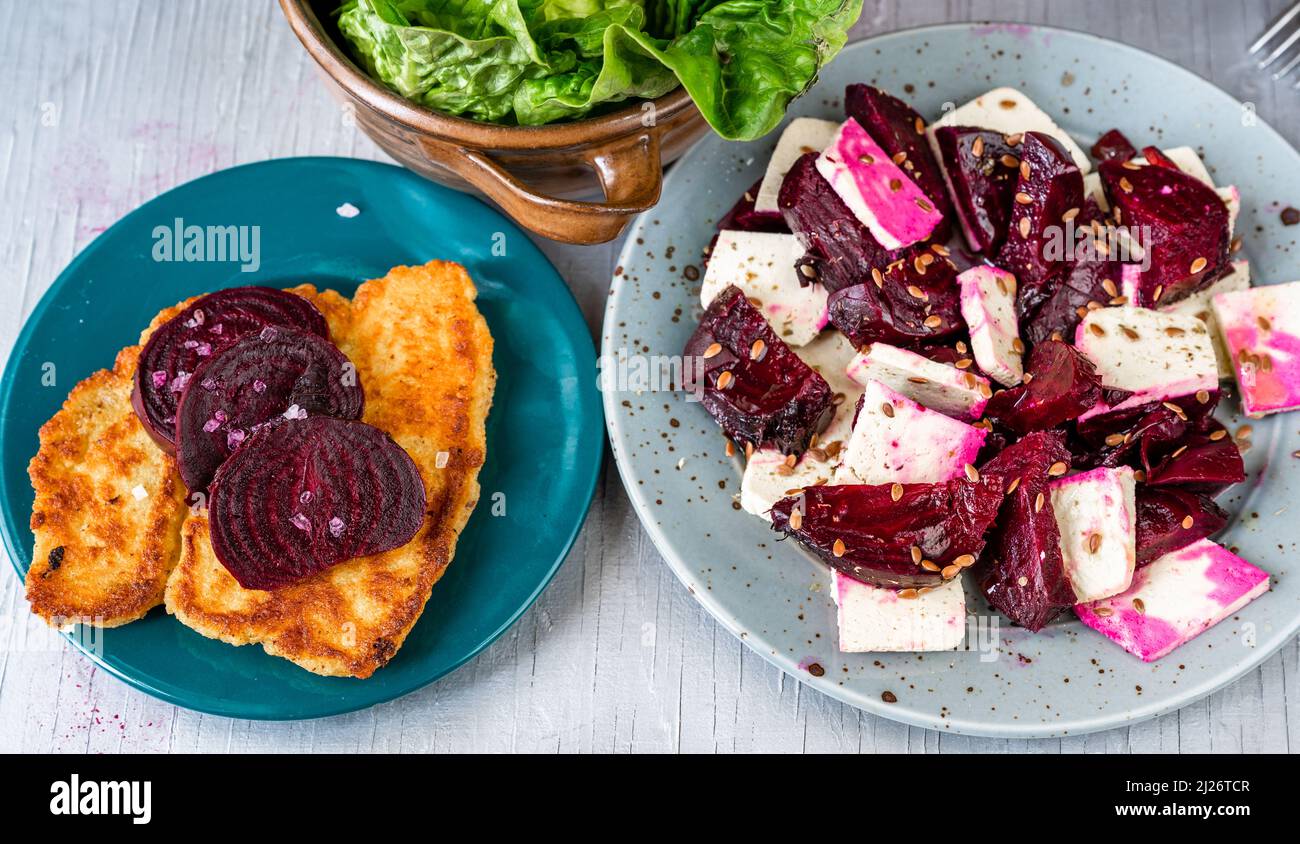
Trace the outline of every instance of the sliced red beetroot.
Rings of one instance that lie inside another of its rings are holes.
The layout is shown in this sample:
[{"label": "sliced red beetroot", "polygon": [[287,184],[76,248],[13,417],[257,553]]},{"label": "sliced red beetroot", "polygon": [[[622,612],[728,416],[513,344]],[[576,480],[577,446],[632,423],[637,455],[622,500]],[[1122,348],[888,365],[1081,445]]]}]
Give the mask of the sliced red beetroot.
[{"label": "sliced red beetroot", "polygon": [[1093,418],[1077,425],[1083,444],[1076,455],[1075,466],[1079,468],[1092,468],[1098,466],[1114,467],[1129,465],[1136,469],[1146,469],[1152,453],[1166,453],[1188,433],[1188,421],[1183,417],[1163,405],[1147,405],[1147,411],[1130,422],[1112,430],[1093,427]]},{"label": "sliced red beetroot", "polygon": [[1008,144],[1003,134],[974,127],[945,126],[934,131],[955,210],[969,245],[977,252],[992,254],[1006,237],[1015,187],[1019,177],[1019,150]]},{"label": "sliced red beetroot", "polygon": [[1051,476],[1069,462],[1070,456],[1061,432],[1039,432],[1030,434],[1015,444],[1008,447],[980,470],[982,478],[993,479],[1006,490],[1014,487],[1003,503],[985,560],[977,570],[980,585],[990,603],[1014,622],[1036,632],[1075,602],[1075,593],[1066,575],[1060,545],[1060,535],[1048,488]]},{"label": "sliced red beetroot", "polygon": [[[1079,423],[1078,432],[1085,441],[1099,448],[1109,436],[1116,434],[1129,435],[1143,427],[1147,417],[1154,412],[1162,410],[1183,422],[1185,427],[1177,431],[1175,436],[1180,436],[1186,430],[1208,433],[1212,415],[1222,397],[1219,391],[1207,392],[1204,402],[1194,395],[1180,397],[1164,401],[1155,401],[1129,408],[1111,411],[1093,416]],[[1174,412],[1170,405],[1178,406],[1179,410]]]},{"label": "sliced red beetroot", "polygon": [[[1077,327],[1088,309],[1106,305],[1120,291],[1123,264],[1112,259],[1106,239],[1079,236],[1086,228],[1096,232],[1093,226],[1104,226],[1104,216],[1093,200],[1087,199],[1082,211],[1073,222],[1073,230],[1078,241],[1069,260],[1042,284],[1020,288],[1017,305],[1020,318],[1021,338],[1032,346],[1054,338],[1073,338]],[[1105,244],[1101,249],[1096,246],[1098,242]]]},{"label": "sliced red beetroot", "polygon": [[950,218],[952,209],[945,188],[940,169],[934,159],[925,135],[925,123],[922,117],[906,103],[875,87],[864,84],[853,84],[846,87],[845,100],[846,116],[856,120],[883,150],[896,160],[901,159],[901,166],[944,216]]},{"label": "sliced red beetroot", "polygon": [[1021,338],[1031,345],[1037,345],[1054,338],[1072,338],[1090,305],[1104,304],[1112,298],[1109,289],[1119,289],[1123,264],[1114,261],[1089,259],[1070,263],[1062,272],[1038,289],[1044,295],[1038,305],[1021,322]]},{"label": "sliced red beetroot", "polygon": [[245,335],[269,325],[294,327],[328,338],[329,332],[324,318],[311,302],[292,293],[267,287],[247,286],[217,291],[200,298],[175,317],[154,330],[139,357],[132,396],[132,404],[137,414],[159,446],[169,453],[174,452],[176,413],[181,395],[193,374],[201,364]]},{"label": "sliced red beetroot", "polygon": [[1019,434],[1050,429],[1076,418],[1102,401],[1102,390],[1095,368],[1089,360],[1065,342],[1049,341],[1034,347],[1029,356],[1026,381],[1021,385],[995,394],[985,408],[985,417],[996,424]]},{"label": "sliced red beetroot", "polygon": [[286,586],[348,560],[400,547],[410,541],[423,523],[426,495],[419,471],[410,456],[384,431],[359,421],[321,416],[278,422],[256,431],[219,469],[210,487],[210,536],[217,559],[244,588],[265,590]]},{"label": "sliced red beetroot", "polygon": [[1177,169],[1156,165],[1145,166],[1112,160],[1101,164],[1099,172],[1117,220],[1128,229],[1145,233],[1142,244],[1150,260],[1150,267],[1137,275],[1136,305],[1147,307],[1171,304],[1208,286],[1222,276],[1229,264],[1230,228],[1227,208],[1215,191],[1196,178]]},{"label": "sliced red beetroot", "polygon": [[1136,149],[1125,135],[1117,129],[1112,129],[1100,137],[1090,150],[1093,158],[1099,161],[1117,160],[1121,162],[1130,160],[1138,155]]},{"label": "sliced red beetroot", "polygon": [[1137,491],[1136,548],[1138,565],[1145,565],[1165,555],[1218,532],[1226,526],[1229,515],[1208,496],[1176,487],[1151,487],[1143,485]]},{"label": "sliced red beetroot", "polygon": [[248,334],[201,365],[189,381],[177,411],[176,444],[179,473],[190,492],[204,490],[221,464],[251,433],[276,418],[321,415],[347,419],[361,418],[364,395],[351,362],[328,340],[311,333],[288,327],[265,326],[259,333]]},{"label": "sliced red beetroot", "polygon": [[1221,427],[1211,416],[1218,403],[1220,394],[1216,391],[1207,395],[1204,402],[1195,396],[1184,396],[1164,402],[1158,401],[1093,416],[1076,425],[1081,447],[1076,454],[1075,466],[1081,467],[1129,465],[1150,473],[1157,465],[1186,444],[1194,444],[1208,437]]},{"label": "sliced red beetroot", "polygon": [[744,193],[718,223],[718,230],[730,230],[777,233],[786,233],[790,231],[779,211],[755,211],[756,200],[761,182],[761,178]]},{"label": "sliced red beetroot", "polygon": [[1062,247],[1066,218],[1069,214],[1082,212],[1084,204],[1083,176],[1070,153],[1057,139],[1043,133],[1027,132],[1019,147],[1021,162],[1019,176],[1015,190],[1007,235],[997,255],[997,264],[1015,275],[1021,290],[1038,287],[1054,275],[1060,268],[1060,258],[1053,255]]},{"label": "sliced red beetroot", "polygon": [[1147,470],[1147,485],[1152,486],[1178,486],[1191,491],[1213,496],[1246,479],[1244,465],[1239,448],[1223,427],[1215,423],[1210,434],[1190,434],[1173,450]]},{"label": "sliced red beetroot", "polygon": [[[966,555],[977,557],[985,546],[984,535],[997,515],[1004,491],[998,479],[982,478],[975,483],[963,478],[938,484],[906,484],[896,500],[893,485],[829,485],[809,487],[800,495],[780,500],[771,511],[774,530],[796,538],[834,568],[862,582],[895,589],[935,586],[943,582],[942,570]],[[932,572],[918,564],[923,560],[933,561],[941,570]]]},{"label": "sliced red beetroot", "polygon": [[778,204],[791,231],[798,235],[808,254],[807,263],[814,268],[821,283],[830,293],[873,280],[872,269],[883,271],[898,262],[910,265],[925,252],[935,257],[926,241],[895,252],[888,250],[877,241],[816,169],[817,153],[809,152],[797,159],[784,180],[778,198]]},{"label": "sliced red beetroot", "polygon": [[880,283],[869,281],[833,292],[829,298],[827,307],[829,321],[857,346],[878,342],[907,347],[942,342],[967,330],[960,311],[960,289],[956,282],[957,270],[949,260],[927,252],[929,263],[894,263],[880,274]]},{"label": "sliced red beetroot", "polygon": [[684,372],[684,389],[699,395],[703,405],[733,441],[756,448],[772,445],[787,454],[804,451],[811,436],[823,427],[832,412],[833,394],[824,378],[800,359],[770,327],[763,315],[750,303],[740,289],[731,285],[716,297],[705,312],[698,327],[686,345],[684,353],[689,363]]}]

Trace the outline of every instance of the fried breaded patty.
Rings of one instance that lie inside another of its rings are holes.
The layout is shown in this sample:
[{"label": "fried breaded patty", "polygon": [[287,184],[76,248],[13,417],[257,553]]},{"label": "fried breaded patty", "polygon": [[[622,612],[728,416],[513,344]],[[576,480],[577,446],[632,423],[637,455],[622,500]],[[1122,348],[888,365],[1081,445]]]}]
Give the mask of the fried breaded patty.
[{"label": "fried breaded patty", "polygon": [[427,490],[425,523],[410,543],[392,551],[343,563],[296,584],[272,591],[243,590],[216,558],[210,544],[206,513],[188,516],[183,527],[181,557],[166,586],[166,609],[201,634],[237,645],[260,643],[267,651],[319,674],[365,678],[392,658],[419,617],[433,587],[451,561],[458,537],[479,498],[478,474],[485,457],[485,422],[493,396],[492,337],[474,303],[477,291],[464,268],[454,263],[433,262],[422,267],[397,267],[385,277],[362,284],[351,303],[332,291],[318,292],[308,284],[293,291],[312,300],[326,316],[334,341],[355,365],[366,398],[363,420],[388,432],[414,458]]},{"label": "fried breaded patty", "polygon": [[185,514],[184,493],[173,458],[159,449],[132,410],[130,395],[140,345],[121,349],[112,370],[100,370],[76,385],[60,410],[39,430],[40,450],[28,465],[35,496],[30,524],[35,538],[33,561],[26,578],[26,590],[33,612],[55,626],[66,627],[79,622],[111,627],[134,621],[162,602],[164,587],[179,554],[179,530]]}]

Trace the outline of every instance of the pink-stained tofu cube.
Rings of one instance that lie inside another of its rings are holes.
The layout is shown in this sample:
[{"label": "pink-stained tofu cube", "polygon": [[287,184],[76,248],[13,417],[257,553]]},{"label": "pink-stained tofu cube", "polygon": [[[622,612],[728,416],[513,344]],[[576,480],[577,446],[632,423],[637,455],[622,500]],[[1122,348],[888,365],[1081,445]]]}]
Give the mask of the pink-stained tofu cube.
[{"label": "pink-stained tofu cube", "polygon": [[1147,663],[1157,660],[1239,610],[1269,589],[1269,574],[1209,540],[1204,539],[1166,555],[1135,572],[1131,587],[1123,594],[1076,606],[1076,613],[1084,623]]},{"label": "pink-stained tofu cube", "polygon": [[855,422],[840,464],[836,468],[832,482],[838,484],[936,483],[961,477],[967,464],[974,465],[987,435],[985,431],[926,408],[877,381],[868,381],[865,386]]},{"label": "pink-stained tofu cube", "polygon": [[834,139],[822,152],[816,162],[817,170],[878,242],[888,250],[897,250],[926,239],[942,221],[943,217],[931,200],[854,119],[850,118],[841,125]]},{"label": "pink-stained tofu cube", "polygon": [[1156,401],[1163,401],[1218,389],[1218,364],[1207,324],[1194,316],[1131,306],[1101,308],[1088,312],[1076,330],[1075,347],[1093,363],[1104,386],[1131,392],[1132,396],[1111,408],[1102,402],[1080,416],[1080,421],[1110,410],[1125,409]]},{"label": "pink-stained tofu cube", "polygon": [[912,599],[899,598],[898,591],[867,585],[833,569],[832,593],[837,607],[839,649],[843,652],[913,652],[953,650],[963,642],[966,628],[965,597],[960,578],[949,581],[932,591]]},{"label": "pink-stained tofu cube", "polygon": [[1060,533],[1060,544],[1066,574],[1080,603],[1090,602],[1122,593],[1130,587],[1136,563],[1136,516],[1134,471],[1130,467],[1112,468],[1103,467],[1055,480],[1049,486],[1051,501]]},{"label": "pink-stained tofu cube", "polygon": [[1300,408],[1300,282],[1252,288],[1244,291],[1222,293],[1214,297],[1213,305],[1221,333],[1234,369],[1244,412],[1253,417]]},{"label": "pink-stained tofu cube", "polygon": [[1023,346],[1020,340],[1016,307],[1017,283],[1014,275],[1002,269],[981,265],[970,268],[959,275],[961,312],[969,330],[972,354],[979,367],[997,382],[1008,387],[1019,384],[1023,379]]},{"label": "pink-stained tofu cube", "polygon": [[848,376],[861,385],[877,381],[928,408],[960,420],[969,421],[979,419],[993,393],[987,379],[949,365],[937,362],[911,351],[882,343],[875,343],[854,356],[847,369]]}]

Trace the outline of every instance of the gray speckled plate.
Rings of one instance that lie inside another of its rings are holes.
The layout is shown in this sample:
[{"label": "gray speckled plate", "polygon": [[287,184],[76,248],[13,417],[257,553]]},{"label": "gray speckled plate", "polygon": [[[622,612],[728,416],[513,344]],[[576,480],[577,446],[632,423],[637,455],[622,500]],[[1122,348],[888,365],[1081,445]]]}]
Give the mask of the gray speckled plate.
[{"label": "gray speckled plate", "polygon": [[[724,438],[702,407],[665,383],[636,381],[637,367],[661,355],[679,355],[700,314],[698,268],[717,219],[761,175],[777,133],[764,140],[742,145],[707,137],[672,168],[659,207],[641,218],[630,232],[612,288],[603,331],[603,364],[612,368],[621,352],[630,356],[604,397],[614,455],[636,510],[657,546],[679,578],[716,619],[774,665],[831,696],[885,717],[930,728],[988,736],[1036,737],[1083,733],[1141,721],[1183,706],[1242,676],[1287,642],[1300,626],[1300,580],[1288,577],[1287,564],[1300,538],[1295,480],[1300,418],[1286,415],[1254,423],[1253,447],[1246,454],[1249,479],[1221,500],[1236,516],[1221,541],[1273,574],[1272,591],[1160,662],[1146,665],[1068,616],[1035,636],[1002,620],[992,648],[921,654],[839,654],[827,570],[791,542],[777,542],[767,523],[738,509],[741,464],[724,456]],[[1244,197],[1241,231],[1257,284],[1300,279],[1299,229],[1282,227],[1278,209],[1300,203],[1300,155],[1241,103],[1186,70],[1130,47],[1077,32],[1017,25],[949,25],[894,33],[854,44],[826,70],[816,88],[796,104],[791,114],[842,120],[841,99],[845,84],[867,81],[900,95],[932,119],[947,101],[961,103],[996,86],[1020,87],[1086,145],[1115,125],[1138,143],[1199,148],[1219,184],[1236,184]],[[996,615],[977,597],[968,606],[982,624]]]}]

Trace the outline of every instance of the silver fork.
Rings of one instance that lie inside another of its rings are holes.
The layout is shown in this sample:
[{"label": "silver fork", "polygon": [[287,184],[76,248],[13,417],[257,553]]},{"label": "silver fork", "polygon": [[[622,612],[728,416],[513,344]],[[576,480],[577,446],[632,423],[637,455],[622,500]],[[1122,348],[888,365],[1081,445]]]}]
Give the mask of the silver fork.
[{"label": "silver fork", "polygon": [[[1300,2],[1297,2],[1276,21],[1248,50],[1251,55],[1257,54],[1266,48],[1269,44],[1290,31],[1285,37],[1260,60],[1258,65],[1260,69],[1266,69],[1282,59],[1300,43]],[[1287,59],[1283,65],[1271,74],[1275,80],[1281,80],[1300,65],[1300,50],[1296,50],[1294,55]],[[1300,90],[1300,79],[1292,87]]]}]

